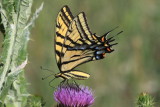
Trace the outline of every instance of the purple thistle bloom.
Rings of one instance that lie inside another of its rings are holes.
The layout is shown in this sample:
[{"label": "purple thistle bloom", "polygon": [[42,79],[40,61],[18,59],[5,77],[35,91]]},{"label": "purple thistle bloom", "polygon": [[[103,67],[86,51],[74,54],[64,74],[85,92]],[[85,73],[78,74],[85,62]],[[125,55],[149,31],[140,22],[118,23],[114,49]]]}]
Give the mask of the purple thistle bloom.
[{"label": "purple thistle bloom", "polygon": [[92,95],[92,90],[90,88],[83,86],[82,85],[78,86],[74,84],[68,84],[70,85],[65,85],[59,86],[55,92],[54,93],[54,98],[56,101],[57,103],[58,101],[58,106],[56,107],[87,107],[91,105],[92,103],[93,105],[94,100],[93,93]]}]

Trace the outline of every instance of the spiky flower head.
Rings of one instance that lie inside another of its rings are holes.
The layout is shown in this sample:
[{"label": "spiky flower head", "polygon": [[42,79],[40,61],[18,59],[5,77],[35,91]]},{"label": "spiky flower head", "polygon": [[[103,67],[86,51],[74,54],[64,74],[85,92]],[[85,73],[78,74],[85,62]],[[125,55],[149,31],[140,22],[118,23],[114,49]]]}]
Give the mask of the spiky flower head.
[{"label": "spiky flower head", "polygon": [[57,107],[87,107],[91,105],[92,103],[93,105],[94,99],[94,95],[93,97],[92,91],[89,87],[80,85],[81,86],[78,86],[74,84],[68,84],[60,86],[59,86],[55,92],[54,93],[54,98],[58,104]]},{"label": "spiky flower head", "polygon": [[154,98],[152,98],[152,96],[147,93],[144,92],[140,94],[137,101],[137,107],[154,107]]}]

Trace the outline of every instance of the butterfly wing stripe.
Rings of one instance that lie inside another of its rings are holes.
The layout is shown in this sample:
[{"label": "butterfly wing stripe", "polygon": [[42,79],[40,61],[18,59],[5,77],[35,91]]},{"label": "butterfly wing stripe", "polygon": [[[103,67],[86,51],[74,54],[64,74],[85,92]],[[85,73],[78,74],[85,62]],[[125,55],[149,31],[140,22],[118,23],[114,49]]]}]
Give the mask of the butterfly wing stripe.
[{"label": "butterfly wing stripe", "polygon": [[86,18],[84,12],[82,12],[82,13],[78,15],[78,20],[81,25],[83,31],[85,36],[86,36],[88,40],[92,41],[93,39],[92,35],[89,29]]},{"label": "butterfly wing stripe", "polygon": [[60,29],[61,27],[59,23],[57,23],[56,26],[57,29]]},{"label": "butterfly wing stripe", "polygon": [[[63,48],[67,48],[65,50],[74,48],[68,45],[63,44],[60,42],[56,42],[56,45],[61,46],[59,47],[63,46]],[[63,52],[62,51],[62,53],[63,53]],[[65,53],[65,52],[64,51],[64,53]]]},{"label": "butterfly wing stripe", "polygon": [[77,17],[77,21],[76,19],[77,23],[76,24],[78,29],[82,36],[82,38],[86,39],[87,41],[88,39],[88,44],[91,44],[92,42],[89,38],[90,35],[87,35],[85,31],[89,29],[83,29],[87,27],[84,27],[88,25],[87,24],[84,20],[84,18],[83,13],[80,13]]},{"label": "butterfly wing stripe", "polygon": [[60,70],[61,65],[59,59],[60,61],[60,56],[64,56],[64,53],[62,53],[57,50],[55,50],[57,62],[57,64]]},{"label": "butterfly wing stripe", "polygon": [[86,44],[84,40],[80,39],[79,40],[82,44]]},{"label": "butterfly wing stripe", "polygon": [[72,71],[67,74],[69,74],[73,75],[75,77],[80,79],[87,78],[91,75],[88,74],[80,71]]},{"label": "butterfly wing stripe", "polygon": [[86,39],[90,41],[91,40],[87,37],[90,35],[87,35],[84,28],[82,27],[85,25],[82,26],[83,23],[79,20],[83,20],[81,18],[83,17],[79,17],[82,15],[80,13],[78,16],[78,20],[77,20],[80,28],[85,38]]},{"label": "butterfly wing stripe", "polygon": [[[77,45],[79,46],[84,42],[77,41],[79,40],[75,41],[70,38],[71,37],[66,36],[65,43],[63,44],[63,48],[62,52],[65,53],[66,53],[67,49],[70,49],[75,48],[73,47]],[[60,43],[57,42],[58,44],[62,46],[62,43],[58,42]],[[65,47],[65,48],[64,49],[64,47]]]},{"label": "butterfly wing stripe", "polygon": [[[56,34],[55,39],[55,43],[58,42],[59,42],[63,43],[64,41],[67,30],[68,30],[67,23],[65,23],[65,21],[64,17],[61,17],[63,16],[59,13],[57,20],[57,24],[59,25],[56,25],[60,27],[58,28],[56,28]],[[62,55],[63,57],[64,53],[62,52],[63,46],[60,47],[55,44],[55,50],[57,51],[58,49],[59,54],[56,54],[56,60],[58,64],[60,64],[61,58]]]},{"label": "butterfly wing stripe", "polygon": [[[82,40],[80,36],[81,36],[80,31],[79,33],[78,29],[76,25],[76,21],[75,20],[73,21],[72,22],[68,30],[65,42],[65,44],[70,46],[73,47],[78,45],[79,46],[83,44],[86,44],[84,40]],[[68,51],[63,49],[64,54],[66,51]]]},{"label": "butterfly wing stripe", "polygon": [[63,57],[64,55],[64,53],[62,53],[57,50],[55,51],[58,56],[62,55]]},{"label": "butterfly wing stripe", "polygon": [[71,13],[69,8],[67,7],[69,6],[65,6],[65,7],[61,9],[62,14],[66,20],[69,25],[70,23],[73,19],[73,17],[72,13]]},{"label": "butterfly wing stripe", "polygon": [[58,32],[56,32],[57,37],[59,37],[63,39],[66,38]]},{"label": "butterfly wing stripe", "polygon": [[67,73],[64,73],[62,74],[70,78],[71,77],[73,77]]},{"label": "butterfly wing stripe", "polygon": [[71,72],[63,73],[62,72],[61,77],[65,79],[75,78],[78,79],[82,79],[80,80],[85,79],[86,79],[90,77],[90,74],[79,71],[69,71]]},{"label": "butterfly wing stripe", "polygon": [[91,76],[89,74],[79,71],[71,71],[67,73],[62,73],[62,75],[61,76],[68,79],[70,78],[83,79],[89,78]]},{"label": "butterfly wing stripe", "polygon": [[[64,17],[61,16],[61,13],[57,19],[57,23],[60,25],[57,25],[61,27],[60,28],[56,28],[56,40],[55,38],[56,41],[55,42],[59,41],[63,43],[65,38],[66,33],[68,29],[67,24],[65,21]],[[63,47],[62,46],[62,48],[63,48]]]},{"label": "butterfly wing stripe", "polygon": [[61,63],[63,66],[63,64],[67,64],[72,62],[79,61],[81,59],[86,58],[91,56],[84,56],[86,57],[81,57],[73,60],[67,61]]},{"label": "butterfly wing stripe", "polygon": [[65,72],[71,70],[80,65],[87,62],[92,60],[93,58],[93,56],[88,56],[90,55],[83,57],[84,58],[80,57],[82,58],[76,58],[75,60],[75,56],[73,59],[72,57],[70,61],[64,61],[62,65],[61,63],[61,72]]},{"label": "butterfly wing stripe", "polygon": [[84,31],[81,24],[80,23],[78,19],[78,17],[75,18],[75,22],[77,29],[78,33],[79,31],[80,37],[84,40],[88,39],[87,38],[87,35],[85,35]]},{"label": "butterfly wing stripe", "polygon": [[[61,43],[63,43],[64,39],[64,35],[63,37],[60,33],[56,32],[57,36],[56,37],[55,45],[56,57],[57,63],[60,63],[61,57],[62,56],[65,54],[62,52],[62,45],[59,45],[58,42]],[[58,53],[60,54],[57,54]]]},{"label": "butterfly wing stripe", "polygon": [[70,43],[74,44],[75,45],[81,45],[79,44],[75,41],[71,39],[71,38],[67,36],[66,39],[70,41]]},{"label": "butterfly wing stripe", "polygon": [[64,6],[61,10],[59,14],[58,13],[59,18],[61,18],[66,26],[68,27],[72,20],[73,20],[73,16],[72,13],[71,13],[69,8],[67,7],[69,6]]},{"label": "butterfly wing stripe", "polygon": [[64,24],[65,24],[68,28],[69,24],[65,18],[64,15],[63,17],[61,13],[60,15],[61,19],[62,19]]},{"label": "butterfly wing stripe", "polygon": [[74,21],[76,20],[72,21],[70,25],[67,33],[67,37],[72,38],[72,39],[75,43],[79,38],[80,40],[81,36],[80,32],[79,32],[77,27],[76,26],[76,21]]},{"label": "butterfly wing stripe", "polygon": [[80,45],[85,44],[85,42],[84,41],[80,41],[80,39],[79,39],[75,42]]},{"label": "butterfly wing stripe", "polygon": [[87,18],[86,20],[85,13],[83,11],[81,15],[84,17],[80,18],[82,20],[80,20],[82,24],[84,29],[85,29],[85,31],[88,36],[88,38],[92,41],[96,41],[94,42],[98,41],[97,38],[96,34],[92,34],[87,23]]},{"label": "butterfly wing stripe", "polygon": [[[73,16],[69,8],[67,5],[65,7],[64,9],[68,13],[68,16],[70,16],[69,18],[70,20],[73,20],[74,17]],[[66,10],[65,9],[66,9]]]},{"label": "butterfly wing stripe", "polygon": [[67,76],[71,75],[69,76],[73,78],[80,79],[87,78],[87,77],[80,75],[76,74],[78,75],[74,74],[73,74],[69,72],[68,74],[67,72]]},{"label": "butterfly wing stripe", "polygon": [[65,19],[65,22],[68,27],[70,23],[70,21],[66,15],[67,14],[63,12],[65,11],[62,11],[62,15],[60,15],[64,17],[62,18]]},{"label": "butterfly wing stripe", "polygon": [[70,23],[75,25],[75,28],[74,29],[78,32],[79,36],[80,39],[80,36],[83,40],[84,38],[82,35],[81,29],[80,31],[79,28],[77,24],[77,16],[72,23]]},{"label": "butterfly wing stripe", "polygon": [[71,77],[67,75],[64,73],[63,74],[62,72],[61,77],[65,79],[70,79]]},{"label": "butterfly wing stripe", "polygon": [[[74,21],[76,20],[72,21],[69,27],[66,37],[64,44],[68,45],[72,47],[77,46],[75,45],[80,45],[86,42],[83,41],[85,40],[82,40],[80,36],[81,34],[79,32],[77,27],[76,26],[76,21]],[[64,49],[62,51],[63,53],[67,53],[65,52],[68,50]]]},{"label": "butterfly wing stripe", "polygon": [[[56,28],[56,32],[55,43],[58,42],[59,42],[63,43],[65,38],[66,37],[64,37],[66,33],[68,28],[67,27],[65,24],[65,23],[61,17],[60,17],[57,19],[59,22],[60,25],[61,23],[60,27],[61,25],[60,29]],[[54,49],[57,50],[58,49],[60,53],[62,51],[63,45],[62,47],[58,47],[58,46]],[[59,60],[61,59],[57,59],[57,62],[61,61]],[[61,20],[60,21],[60,19],[61,19]],[[56,58],[57,58],[57,57],[56,56]]]},{"label": "butterfly wing stripe", "polygon": [[82,43],[83,42],[78,42],[79,38],[79,34],[77,33],[71,32],[70,34],[66,36],[66,39],[65,44],[72,46],[81,45]]}]

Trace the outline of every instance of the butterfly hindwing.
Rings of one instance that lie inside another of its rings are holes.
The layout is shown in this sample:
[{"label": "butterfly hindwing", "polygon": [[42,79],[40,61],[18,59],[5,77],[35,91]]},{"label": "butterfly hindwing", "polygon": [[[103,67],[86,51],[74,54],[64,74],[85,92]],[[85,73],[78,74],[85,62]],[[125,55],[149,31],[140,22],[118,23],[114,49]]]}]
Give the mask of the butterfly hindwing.
[{"label": "butterfly hindwing", "polygon": [[87,73],[85,73],[81,71],[77,70],[72,70],[74,71],[67,72],[62,74],[61,76],[62,76],[67,79],[73,78],[71,79],[77,79],[81,80],[89,78],[91,76]]}]

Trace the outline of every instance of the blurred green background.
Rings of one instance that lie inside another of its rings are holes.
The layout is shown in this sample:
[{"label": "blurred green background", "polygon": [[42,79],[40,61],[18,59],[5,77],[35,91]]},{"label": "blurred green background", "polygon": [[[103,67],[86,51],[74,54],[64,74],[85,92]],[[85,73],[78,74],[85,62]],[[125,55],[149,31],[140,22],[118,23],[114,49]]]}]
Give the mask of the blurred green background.
[{"label": "blurred green background", "polygon": [[[30,84],[29,89],[31,93],[36,95],[43,96],[47,107],[53,107],[56,103],[53,98],[53,89],[49,86],[49,82],[54,76],[51,77],[43,81],[41,78],[51,74],[50,72],[44,71],[40,69],[40,66],[53,70],[55,74],[59,71],[56,64],[55,58],[54,47],[55,26],[55,22],[57,15],[61,8],[65,5],[69,6],[74,16],[83,11],[87,17],[88,24],[92,32],[98,35],[102,35],[113,28],[119,25],[119,28],[111,34],[115,34],[119,31],[123,30],[123,33],[116,37],[116,41],[120,44],[114,46],[115,51],[111,54],[107,54],[105,59],[84,64],[77,69],[90,73],[91,77],[87,80],[83,81],[76,81],[80,84],[84,84],[92,88],[94,92],[96,99],[93,107],[131,107],[135,106],[137,96],[142,92],[147,92],[155,97],[156,105],[160,105],[160,37],[160,0],[38,0],[34,0],[33,7],[33,11],[44,1],[44,7],[31,33],[31,38],[28,49],[29,51],[29,63],[26,68],[25,74]],[[52,84],[56,87],[61,80],[57,78]]]}]

